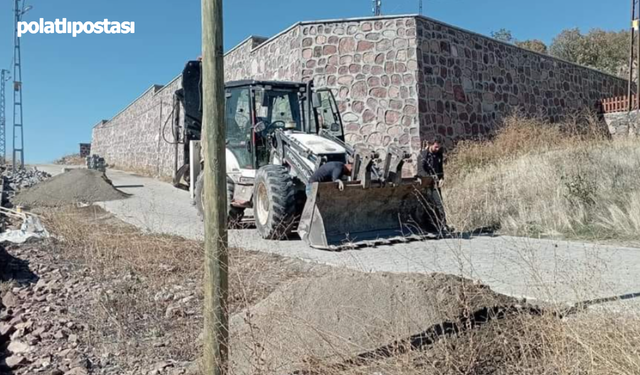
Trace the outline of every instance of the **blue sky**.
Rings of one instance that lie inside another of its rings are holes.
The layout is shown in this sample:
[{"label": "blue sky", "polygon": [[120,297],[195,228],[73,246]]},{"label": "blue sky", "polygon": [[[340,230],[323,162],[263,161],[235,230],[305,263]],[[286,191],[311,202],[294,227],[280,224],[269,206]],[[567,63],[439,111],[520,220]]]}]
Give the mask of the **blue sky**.
[{"label": "blue sky", "polygon": [[[200,51],[200,0],[26,0],[34,8],[25,16],[25,20],[66,18],[75,21],[99,21],[104,19],[136,22],[136,33],[132,35],[81,35],[75,38],[68,35],[26,35],[22,37],[23,55],[25,156],[27,163],[47,162],[65,154],[77,152],[79,142],[90,141],[92,126],[100,120],[110,118],[154,83],[165,84],[178,74],[186,61],[198,56]],[[629,0],[424,0],[425,15],[486,35],[501,28],[511,29],[517,39],[537,38],[549,43],[562,29],[577,27],[586,30],[596,27],[619,30],[627,27],[629,17]],[[310,20],[366,16],[371,14],[371,0],[225,0],[225,49],[230,49],[249,35],[271,36],[300,20]],[[13,51],[13,0],[0,1],[0,68],[10,68]],[[400,14],[417,13],[419,0],[383,0],[383,14]],[[7,154],[11,154],[12,95],[9,90],[7,104]]]}]

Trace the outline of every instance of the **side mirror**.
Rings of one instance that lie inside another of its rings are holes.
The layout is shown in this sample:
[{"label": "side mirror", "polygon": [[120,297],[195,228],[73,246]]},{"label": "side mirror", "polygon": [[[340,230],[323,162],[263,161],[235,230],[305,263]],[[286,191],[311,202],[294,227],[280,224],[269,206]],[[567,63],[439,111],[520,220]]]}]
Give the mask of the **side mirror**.
[{"label": "side mirror", "polygon": [[332,123],[330,126],[330,131],[334,133],[336,133],[340,131],[340,125],[337,123]]},{"label": "side mirror", "polygon": [[320,93],[314,92],[312,96],[312,104],[315,109],[322,107],[322,96]]},{"label": "side mirror", "polygon": [[254,132],[259,133],[261,133],[265,131],[266,130],[266,126],[264,122],[260,121],[262,122],[257,123],[254,128]]}]

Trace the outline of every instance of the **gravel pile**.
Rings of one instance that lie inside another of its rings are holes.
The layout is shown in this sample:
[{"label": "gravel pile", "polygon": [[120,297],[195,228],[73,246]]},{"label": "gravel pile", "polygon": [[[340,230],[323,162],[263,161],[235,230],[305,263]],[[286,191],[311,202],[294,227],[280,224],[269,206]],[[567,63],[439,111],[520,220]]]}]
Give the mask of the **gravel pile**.
[{"label": "gravel pile", "polygon": [[126,198],[128,195],[116,189],[106,177],[103,173],[94,170],[80,169],[74,169],[70,171],[56,176],[42,183],[20,192],[15,198],[13,203],[29,207],[54,207],[82,203],[91,203],[121,199]]},{"label": "gravel pile", "polygon": [[[131,332],[124,334],[119,330],[130,327],[126,322],[121,326],[108,322],[104,322],[103,331],[96,331],[96,326],[87,319],[87,315],[93,314],[92,309],[106,308],[114,303],[113,291],[118,289],[120,283],[132,283],[130,275],[114,279],[112,283],[106,283],[89,268],[63,258],[60,254],[42,244],[14,246],[7,249],[0,248],[0,283],[3,287],[0,292],[0,356],[0,374],[27,375],[39,374],[48,375],[86,375],[90,374],[117,375],[196,375],[197,363],[172,360],[168,357],[164,360],[155,359],[150,363],[132,363],[122,364],[118,359],[120,353],[107,346],[94,346],[95,338],[106,332],[114,335],[112,339],[131,340],[131,346],[137,346],[135,339],[128,338]],[[144,341],[153,339],[159,347],[171,338],[161,337],[144,337]],[[181,309],[187,309],[186,304],[175,303]],[[115,324],[121,323],[114,318]]]},{"label": "gravel pile", "polygon": [[34,167],[28,169],[14,170],[10,168],[3,170],[1,175],[4,180],[4,190],[7,198],[11,198],[19,191],[23,189],[29,188],[52,177],[51,175]]}]

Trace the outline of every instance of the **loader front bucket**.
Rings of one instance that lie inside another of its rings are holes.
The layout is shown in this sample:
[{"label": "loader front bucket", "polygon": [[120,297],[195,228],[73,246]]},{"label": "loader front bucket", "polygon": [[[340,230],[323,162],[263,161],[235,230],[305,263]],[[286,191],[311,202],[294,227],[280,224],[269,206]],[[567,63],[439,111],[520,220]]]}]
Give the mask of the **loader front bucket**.
[{"label": "loader front bucket", "polygon": [[433,181],[429,178],[427,183],[420,184],[413,181],[395,186],[375,186],[364,189],[359,183],[345,183],[345,191],[339,191],[336,183],[314,183],[304,208],[298,228],[299,236],[312,247],[324,249],[336,249],[371,245],[396,241],[405,241],[409,238],[421,238],[436,231],[436,210],[430,202],[428,191],[432,189]]}]

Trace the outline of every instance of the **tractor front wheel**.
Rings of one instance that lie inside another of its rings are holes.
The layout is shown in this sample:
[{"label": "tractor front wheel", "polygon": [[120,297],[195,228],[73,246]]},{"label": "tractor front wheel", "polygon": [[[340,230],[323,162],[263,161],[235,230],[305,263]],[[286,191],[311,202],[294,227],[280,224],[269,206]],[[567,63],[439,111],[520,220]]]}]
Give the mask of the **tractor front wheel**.
[{"label": "tractor front wheel", "polygon": [[[240,227],[242,219],[244,215],[244,208],[240,208],[232,206],[231,203],[233,199],[235,184],[231,178],[227,177],[227,210],[228,228],[236,228]],[[195,203],[200,219],[204,221],[204,202],[205,198],[204,193],[204,176],[202,172],[197,179],[195,189]]]},{"label": "tractor front wheel", "polygon": [[254,200],[253,207],[256,225],[258,231],[263,238],[279,240],[288,237],[294,229],[294,224],[296,213],[295,185],[287,167],[276,165],[267,165],[257,171],[255,181],[253,199]]}]

